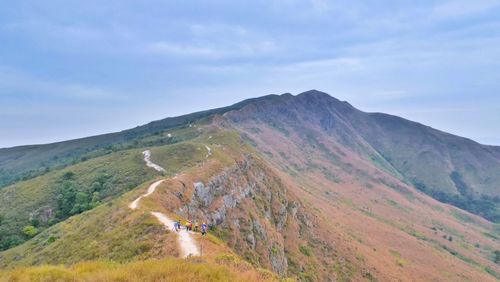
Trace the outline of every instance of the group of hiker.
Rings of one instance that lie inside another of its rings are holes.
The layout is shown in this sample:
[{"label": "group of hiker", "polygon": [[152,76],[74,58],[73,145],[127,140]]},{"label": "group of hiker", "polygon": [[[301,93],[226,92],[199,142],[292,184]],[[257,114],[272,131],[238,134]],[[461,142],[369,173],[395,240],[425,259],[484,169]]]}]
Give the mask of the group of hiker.
[{"label": "group of hiker", "polygon": [[[201,230],[198,222],[195,222],[194,224],[190,221],[186,221],[184,225],[184,227],[186,231],[201,232],[202,235],[205,235],[207,232],[208,226],[204,221],[201,225]],[[174,222],[174,227],[175,231],[179,231],[182,229],[181,220],[179,219]]]}]

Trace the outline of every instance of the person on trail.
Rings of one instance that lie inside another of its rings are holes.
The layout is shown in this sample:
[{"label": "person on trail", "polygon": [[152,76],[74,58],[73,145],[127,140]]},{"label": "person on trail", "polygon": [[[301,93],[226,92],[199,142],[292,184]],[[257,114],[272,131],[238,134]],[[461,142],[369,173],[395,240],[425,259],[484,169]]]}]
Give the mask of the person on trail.
[{"label": "person on trail", "polygon": [[190,220],[187,225],[187,229],[188,231],[192,231],[192,223]]},{"label": "person on trail", "polygon": [[181,223],[179,222],[181,222],[179,218],[174,224],[175,228],[176,229],[174,230],[178,232],[181,228]]},{"label": "person on trail", "polygon": [[201,226],[201,231],[203,237],[207,232],[207,224],[205,223],[204,222]]}]

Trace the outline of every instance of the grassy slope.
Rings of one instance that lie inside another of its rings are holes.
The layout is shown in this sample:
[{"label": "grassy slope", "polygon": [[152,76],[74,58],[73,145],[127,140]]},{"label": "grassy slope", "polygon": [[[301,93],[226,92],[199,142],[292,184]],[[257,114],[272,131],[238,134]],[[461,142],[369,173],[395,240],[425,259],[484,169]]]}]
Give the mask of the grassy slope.
[{"label": "grassy slope", "polygon": [[[142,185],[137,189],[94,209],[72,217],[65,221],[51,227],[24,244],[0,254],[1,267],[8,267],[50,264],[60,264],[71,265],[85,260],[106,259],[124,263],[131,261],[177,255],[176,240],[174,234],[164,229],[147,211],[163,209],[153,200],[159,192],[142,201],[138,210],[132,212],[128,207],[128,203],[144,192],[149,182]],[[196,264],[181,262],[180,265],[195,272],[193,277],[196,281],[204,277],[210,281],[233,279],[256,281],[261,280],[275,279],[275,275],[263,270],[256,269],[231,254],[231,249],[227,248],[224,243],[212,235],[208,235],[203,244],[206,263]],[[206,160],[206,149],[199,139],[166,146],[152,148],[153,161],[165,167],[168,175],[196,170],[200,163]],[[21,269],[0,273],[0,277],[20,277],[25,279],[31,275],[39,275],[36,277],[52,277],[49,275],[59,275],[65,279],[77,276],[82,282],[97,279],[118,279],[117,270],[125,268],[114,265],[110,268],[108,264],[103,264],[103,268],[89,274],[76,271],[80,266],[74,266],[70,269],[49,267]],[[225,136],[215,136],[212,140],[224,145],[235,146],[239,143],[237,135],[229,133]],[[161,264],[168,268],[173,261],[164,262],[137,262],[131,267],[142,274],[141,268],[146,267],[154,268]],[[213,157],[219,159],[221,168],[228,164],[232,159],[225,153],[215,150]],[[171,269],[164,272],[155,273],[151,279],[171,274]],[[136,274],[132,271],[127,273],[133,281]],[[159,190],[169,189],[167,185],[160,185]],[[140,157],[140,151],[132,152]],[[204,173],[211,174],[210,170]],[[204,140],[208,139],[206,134]],[[236,269],[239,273],[235,274]]]},{"label": "grassy slope", "polygon": [[141,155],[140,150],[132,150],[119,152],[87,161],[61,170],[52,172],[40,177],[26,181],[20,182],[0,190],[0,213],[3,218],[0,227],[4,239],[10,236],[22,236],[22,228],[30,224],[30,219],[34,218],[39,219],[42,229],[46,227],[55,219],[57,194],[56,188],[64,174],[68,172],[74,172],[74,181],[81,191],[89,190],[91,186],[100,176],[104,176],[106,180],[100,193],[103,203],[121,194],[154,177],[154,172],[145,168]]},{"label": "grassy slope", "polygon": [[65,221],[51,227],[27,242],[15,248],[0,253],[0,263],[2,267],[14,267],[20,265],[61,264],[70,265],[80,261],[98,259],[110,259],[120,262],[126,262],[137,258],[144,259],[154,257],[165,252],[163,241],[172,239],[150,214],[130,213],[124,200],[116,200],[107,204],[102,205],[94,209],[72,217]]},{"label": "grassy slope", "polygon": [[[144,165],[142,154],[144,148],[118,151],[104,156],[98,157],[61,169],[54,170],[44,175],[26,181],[22,181],[4,188],[0,189],[0,247],[6,248],[9,242],[21,243],[29,238],[24,235],[22,231],[24,227],[30,224],[32,219],[38,219],[40,223],[39,229],[43,230],[57,221],[56,214],[58,186],[60,187],[65,173],[72,171],[75,185],[81,191],[90,191],[93,183],[100,178],[105,180],[100,191],[101,202],[106,202],[124,193],[153,178],[158,173]],[[141,144],[146,145],[162,144],[166,143],[171,145],[158,146],[153,152],[161,151],[168,159],[169,164],[161,159],[162,155],[153,157],[153,159],[160,157],[159,161],[166,169],[165,175],[170,175],[194,164],[205,156],[205,148],[201,145],[188,142],[203,133],[196,127],[185,126],[136,140]]]},{"label": "grassy slope", "polygon": [[119,264],[115,262],[101,261],[80,263],[67,268],[60,266],[45,266],[26,268],[22,268],[11,271],[0,272],[0,281],[42,281],[79,282],[90,281],[94,282],[115,281],[131,282],[148,281],[263,281],[279,281],[274,274],[261,270],[257,270],[242,263],[233,264],[235,263],[227,264],[223,259],[217,263],[213,263],[200,260],[184,260],[170,259],[141,261],[124,264]]},{"label": "grassy slope", "polygon": [[[130,244],[123,244],[132,248],[140,248],[141,242],[137,241],[137,245],[132,244],[133,239],[142,236],[141,229],[150,225],[151,216],[136,213],[130,217],[127,203],[143,192],[150,180],[161,176],[152,169],[146,167],[142,158],[142,150],[133,149],[114,153],[110,155],[94,159],[27,181],[0,190],[1,196],[0,212],[4,217],[0,226],[6,230],[11,230],[14,235],[22,235],[21,228],[29,224],[30,213],[39,209],[55,205],[54,184],[66,171],[72,171],[75,175],[75,182],[85,186],[92,183],[96,175],[107,174],[112,176],[109,187],[107,201],[94,209],[72,217],[47,229],[24,245],[1,253],[3,265],[51,263],[73,263],[86,258],[107,258],[123,261],[131,258],[140,253],[125,250],[115,253],[112,246],[104,247],[100,246],[95,242],[103,242],[120,246],[124,240],[128,240]],[[152,160],[166,169],[165,175],[170,176],[196,166],[204,160],[207,153],[203,143],[199,143],[194,140],[152,148]],[[119,196],[138,186],[141,189]],[[146,220],[145,226],[140,225],[141,219]],[[200,131],[194,126],[191,131]],[[158,234],[159,230],[152,230],[154,234]],[[145,235],[149,232],[146,227]],[[74,251],[67,252],[68,248]],[[141,248],[148,249],[146,245]]]},{"label": "grassy slope", "polygon": [[46,173],[55,168],[62,167],[80,162],[83,160],[106,154],[114,151],[148,146],[165,144],[176,140],[165,140],[163,137],[158,140],[157,135],[168,130],[172,131],[216,114],[222,114],[228,111],[241,108],[248,104],[264,99],[275,99],[277,95],[270,95],[259,98],[251,99],[240,102],[231,106],[199,112],[177,117],[168,118],[152,122],[145,125],[115,133],[108,134],[84,138],[49,144],[43,145],[33,145],[8,148],[0,148],[0,188],[21,180],[29,179]]}]

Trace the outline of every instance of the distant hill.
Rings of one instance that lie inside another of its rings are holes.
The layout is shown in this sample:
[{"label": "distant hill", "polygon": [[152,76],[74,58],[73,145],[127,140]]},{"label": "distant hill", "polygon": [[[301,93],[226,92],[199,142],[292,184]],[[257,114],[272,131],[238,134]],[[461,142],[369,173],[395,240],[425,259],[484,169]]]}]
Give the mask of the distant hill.
[{"label": "distant hill", "polygon": [[30,145],[7,148],[0,148],[0,188],[20,180],[26,180],[46,173],[53,168],[61,168],[68,165],[73,164],[95,157],[126,149],[141,147],[147,145],[162,145],[164,141],[160,141],[154,138],[148,139],[147,143],[138,143],[145,137],[155,135],[162,131],[195,122],[207,117],[241,108],[250,103],[263,99],[273,99],[278,95],[269,95],[260,98],[250,99],[240,102],[231,106],[210,110],[198,112],[177,117],[167,118],[160,120],[151,122],[145,125],[115,133],[101,135],[73,140],[41,145]]}]

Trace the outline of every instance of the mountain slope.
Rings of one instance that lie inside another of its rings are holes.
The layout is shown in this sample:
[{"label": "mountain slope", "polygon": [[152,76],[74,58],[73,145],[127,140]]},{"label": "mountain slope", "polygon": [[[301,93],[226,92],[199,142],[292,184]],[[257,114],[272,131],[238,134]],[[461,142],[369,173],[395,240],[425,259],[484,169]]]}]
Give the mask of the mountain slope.
[{"label": "mountain slope", "polygon": [[[89,192],[96,175],[104,168],[114,182],[104,185],[106,194],[96,205],[41,227],[39,234],[16,247],[0,252],[0,268],[46,264],[73,264],[88,260],[109,259],[120,262],[181,256],[174,233],[164,227],[150,212],[160,212],[173,219],[205,221],[212,225],[208,238],[194,234],[197,245],[203,246],[203,260],[216,263],[244,260],[257,268],[266,268],[283,277],[291,277],[304,281],[493,281],[500,279],[497,258],[500,249],[498,225],[462,210],[439,202],[415,188],[415,178],[424,183],[426,174],[411,166],[405,171],[396,159],[401,153],[412,162],[426,163],[408,153],[420,150],[441,150],[441,142],[469,144],[461,150],[484,149],[490,166],[496,163],[495,147],[484,146],[394,117],[364,113],[317,90],[296,96],[288,94],[271,96],[251,101],[242,106],[149,135],[134,138],[130,141],[142,149],[127,148],[63,168],[56,168],[44,175],[3,188],[0,192],[0,214],[5,213],[0,229],[16,230],[21,237],[20,227],[29,223],[32,212],[47,206],[58,208],[56,188],[49,183],[70,182],[66,188],[76,184],[79,192]],[[140,200],[137,210],[130,210],[129,204],[145,193],[150,184],[159,179],[165,179],[154,192]],[[417,131],[428,145],[423,146],[407,143],[408,152],[399,147],[399,140],[420,140],[411,136]],[[479,195],[497,195],[498,190],[472,186],[470,178],[462,178]],[[145,164],[142,152],[147,149],[151,152],[151,161],[166,170],[160,173]],[[470,163],[487,176],[480,158]],[[20,195],[31,195],[29,206],[21,205]],[[130,186],[118,186],[110,192],[115,183],[126,183],[130,181]],[[457,191],[443,189],[443,193],[451,194]],[[72,201],[71,209],[81,207]],[[23,223],[13,227],[12,223],[19,220]]]},{"label": "mountain slope", "polygon": [[273,126],[278,130],[284,131],[286,125],[306,136],[310,135],[315,138],[314,134],[310,133],[310,128],[318,128],[320,134],[336,141],[339,148],[346,147],[354,149],[399,178],[441,201],[452,204],[482,216],[494,222],[500,222],[500,173],[500,148],[482,145],[468,139],[445,133],[420,124],[397,117],[378,113],[365,113],[354,108],[346,102],[342,102],[324,93],[317,91],[310,91],[296,96],[284,95],[278,100],[258,102],[247,106],[236,114],[230,113],[236,123],[240,119],[257,119]]}]

